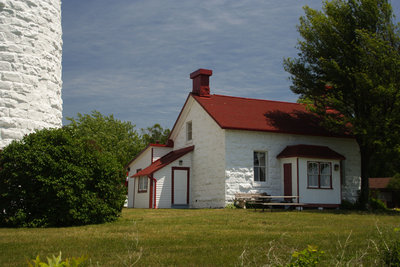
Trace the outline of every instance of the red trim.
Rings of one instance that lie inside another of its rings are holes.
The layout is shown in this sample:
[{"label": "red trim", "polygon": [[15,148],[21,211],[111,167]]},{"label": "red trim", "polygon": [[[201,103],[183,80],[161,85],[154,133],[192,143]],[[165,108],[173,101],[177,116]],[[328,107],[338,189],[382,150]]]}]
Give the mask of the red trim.
[{"label": "red trim", "polygon": [[284,163],[283,165],[284,183],[284,196],[291,196],[293,195],[292,184],[292,163]]},{"label": "red trim", "polygon": [[156,144],[153,143],[151,144],[149,144],[149,146],[154,147],[172,147],[170,145],[166,144],[160,144],[154,143]]},{"label": "red trim", "polygon": [[157,209],[156,200],[157,193],[156,195],[157,190],[156,192],[157,186],[157,181],[153,176],[152,174],[150,177],[150,180],[151,178],[153,182],[154,180],[154,199],[153,208],[156,209]]},{"label": "red trim", "polygon": [[297,145],[287,146],[277,155],[277,158],[286,158],[297,157],[308,158],[329,159],[344,160],[345,158],[344,156],[340,154],[326,146],[308,145],[302,144]]},{"label": "red trim", "polygon": [[297,202],[300,203],[299,187],[299,158],[296,158],[297,175],[297,193],[298,199],[297,197]]},{"label": "red trim", "polygon": [[171,182],[171,204],[174,205],[174,171],[177,170],[186,170],[187,172],[187,198],[186,196],[187,203],[185,204],[189,204],[189,199],[190,187],[189,182],[190,184],[190,168],[188,167],[172,167],[171,170],[172,172],[171,179],[172,177]]},{"label": "red trim", "polygon": [[189,146],[191,147],[187,147],[180,149],[172,151],[155,161],[147,167],[138,173],[132,176],[135,176],[133,177],[143,176],[147,176],[152,174],[160,169],[161,169],[190,152],[194,150],[194,146]]}]

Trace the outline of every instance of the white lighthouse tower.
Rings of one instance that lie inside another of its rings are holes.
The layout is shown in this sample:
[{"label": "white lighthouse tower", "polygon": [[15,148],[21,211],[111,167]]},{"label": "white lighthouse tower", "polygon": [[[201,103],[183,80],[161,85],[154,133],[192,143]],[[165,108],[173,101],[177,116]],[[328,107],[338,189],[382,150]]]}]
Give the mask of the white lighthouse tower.
[{"label": "white lighthouse tower", "polygon": [[62,107],[61,90],[62,86],[61,73],[62,46],[61,9],[61,0],[0,0],[0,149],[9,144],[12,140],[21,139],[24,135],[32,132],[36,129],[62,127]]}]

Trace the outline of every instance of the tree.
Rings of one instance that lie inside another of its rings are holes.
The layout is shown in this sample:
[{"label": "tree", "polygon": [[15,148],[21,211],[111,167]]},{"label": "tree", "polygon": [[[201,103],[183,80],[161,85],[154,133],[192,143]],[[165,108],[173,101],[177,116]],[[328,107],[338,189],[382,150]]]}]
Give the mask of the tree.
[{"label": "tree", "polygon": [[394,24],[394,18],[389,0],[334,0],[324,2],[322,12],[305,7],[305,16],[301,17],[298,29],[302,39],[298,41],[299,57],[284,59],[284,69],[291,74],[292,85],[290,89],[304,99],[311,99],[314,103],[312,110],[321,116],[324,120],[324,125],[333,131],[346,131],[353,134],[360,148],[361,160],[361,186],[360,203],[363,207],[367,207],[369,192],[369,166],[372,162],[374,152],[389,150],[398,154],[400,150],[399,140],[400,126],[400,49],[399,26]]},{"label": "tree", "polygon": [[0,225],[5,226],[41,227],[50,226],[65,226],[107,222],[115,220],[120,213],[125,200],[124,171],[117,159],[112,153],[103,150],[93,141],[80,136],[80,132],[70,128],[62,128],[41,130],[26,136],[20,141],[14,141],[2,151],[0,159]]},{"label": "tree", "polygon": [[162,125],[155,123],[152,127],[148,127],[145,129],[141,129],[142,136],[142,140],[145,145],[147,145],[151,143],[156,143],[158,142],[162,144],[166,144],[167,143],[170,132],[170,130],[168,129],[163,129]]},{"label": "tree", "polygon": [[77,115],[77,119],[71,118],[66,118],[71,122],[66,127],[74,130],[79,137],[92,140],[101,150],[109,152],[114,155],[115,155],[119,163],[123,166],[145,147],[134,127],[130,122],[125,122],[115,119],[113,115],[103,116],[99,111],[92,111],[92,113],[83,115],[79,113]]}]

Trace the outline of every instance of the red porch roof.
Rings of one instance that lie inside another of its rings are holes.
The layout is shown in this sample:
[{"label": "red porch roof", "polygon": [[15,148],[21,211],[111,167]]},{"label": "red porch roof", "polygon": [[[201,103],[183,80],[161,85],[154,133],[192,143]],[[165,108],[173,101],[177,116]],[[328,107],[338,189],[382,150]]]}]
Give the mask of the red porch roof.
[{"label": "red porch roof", "polygon": [[203,97],[193,94],[191,94],[196,101],[201,105],[222,129],[232,129],[273,132],[320,136],[351,137],[349,134],[335,134],[328,131],[319,125],[321,120],[314,114],[308,111],[304,104],[246,98],[218,95],[211,95],[207,97]]},{"label": "red porch roof", "polygon": [[153,173],[169,164],[188,153],[194,150],[194,146],[190,146],[190,147],[183,148],[178,150],[172,151],[167,154],[159,159],[155,161],[149,166],[142,170],[130,177],[132,177],[147,176]]},{"label": "red porch roof", "polygon": [[312,158],[331,159],[337,159],[344,160],[345,158],[344,156],[334,151],[328,147],[326,146],[304,145],[296,145],[292,146],[288,146],[279,154],[278,154],[277,158],[300,157]]}]

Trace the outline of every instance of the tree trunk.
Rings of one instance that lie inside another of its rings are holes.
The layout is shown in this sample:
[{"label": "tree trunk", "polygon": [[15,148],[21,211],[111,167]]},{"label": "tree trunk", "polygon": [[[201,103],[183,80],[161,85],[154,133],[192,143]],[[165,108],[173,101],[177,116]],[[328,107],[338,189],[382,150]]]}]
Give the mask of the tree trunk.
[{"label": "tree trunk", "polygon": [[369,149],[365,146],[363,145],[357,140],[359,144],[361,157],[361,190],[359,198],[360,208],[363,209],[368,209],[369,195],[369,169],[370,165],[371,153]]}]

